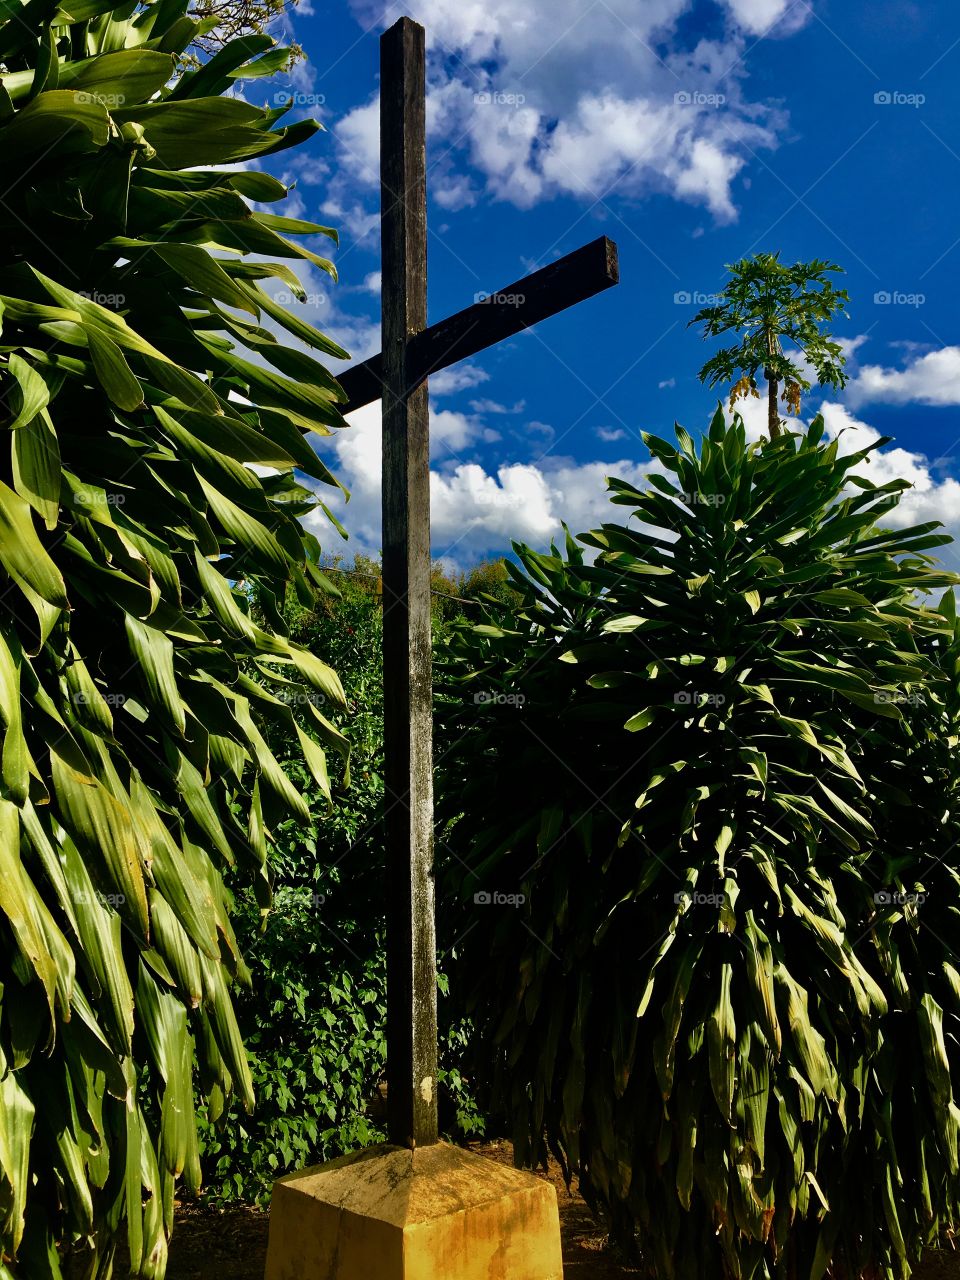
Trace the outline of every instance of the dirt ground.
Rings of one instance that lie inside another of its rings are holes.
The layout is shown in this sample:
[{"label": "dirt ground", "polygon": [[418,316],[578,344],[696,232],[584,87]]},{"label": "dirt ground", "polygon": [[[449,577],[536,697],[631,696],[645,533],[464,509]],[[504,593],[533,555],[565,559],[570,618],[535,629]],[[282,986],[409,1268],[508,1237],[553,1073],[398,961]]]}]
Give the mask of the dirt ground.
[{"label": "dirt ground", "polygon": [[[267,1245],[268,1217],[264,1211],[243,1207],[221,1210],[185,1203],[179,1208],[167,1275],[168,1280],[263,1280]],[[544,1175],[556,1185],[559,1204],[565,1280],[619,1280],[642,1275],[636,1268],[624,1264],[609,1248],[585,1204],[575,1190],[568,1192],[558,1168],[553,1167]],[[934,1254],[914,1273],[917,1280],[960,1280],[960,1252]],[[507,1163],[512,1163],[510,1144],[497,1142],[477,1148],[480,1154]]]}]

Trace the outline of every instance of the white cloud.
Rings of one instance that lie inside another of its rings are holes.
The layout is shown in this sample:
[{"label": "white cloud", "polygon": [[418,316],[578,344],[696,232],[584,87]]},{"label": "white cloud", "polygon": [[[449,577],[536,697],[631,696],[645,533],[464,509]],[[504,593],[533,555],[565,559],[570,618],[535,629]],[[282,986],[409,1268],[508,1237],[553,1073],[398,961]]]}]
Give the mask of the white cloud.
[{"label": "white cloud", "polygon": [[489,380],[489,374],[484,370],[468,363],[462,363],[432,375],[430,379],[430,389],[433,394],[440,396],[448,395],[477,386]]},{"label": "white cloud", "polygon": [[[731,15],[738,25],[752,34],[784,34],[795,29],[806,21],[808,14],[806,5],[798,4],[796,0],[724,0]],[[774,30],[783,19],[784,31]]]},{"label": "white cloud", "polygon": [[901,369],[886,368],[879,365],[862,366],[857,376],[847,387],[847,398],[852,405],[857,406],[869,403],[899,404],[914,403],[935,406],[960,406],[960,346],[949,346],[914,357]]},{"label": "white cloud", "polygon": [[621,428],[614,428],[603,426],[597,427],[595,433],[600,440],[606,442],[616,442],[627,438],[627,433],[625,429]]},{"label": "white cloud", "polygon": [[[649,472],[659,468],[649,459],[622,458],[613,462],[544,458],[534,462],[506,461],[488,470],[478,458],[477,448],[495,437],[479,413],[468,414],[431,407],[431,510],[434,554],[462,567],[490,554],[505,551],[514,539],[542,548],[559,535],[564,520],[575,534],[620,517],[609,505],[605,478],[613,475],[643,488]],[[381,461],[381,407],[378,401],[350,415],[350,427],[316,443],[351,492],[350,504],[324,487],[323,496],[351,533],[351,547],[376,554],[380,547]],[[940,474],[937,465],[920,453],[898,446],[874,450],[855,472],[879,485],[900,478],[912,486],[883,518],[885,526],[906,527],[935,520],[960,537],[960,481]],[[880,433],[841,404],[828,401],[822,404],[826,440],[836,440],[841,454],[850,455],[878,442]],[[738,404],[751,441],[766,434],[766,403],[751,398]],[[310,520],[326,547],[332,539],[324,517]],[[959,564],[956,551],[949,546],[938,553],[951,567]],[[600,427],[596,433],[607,441],[619,438],[619,431]],[[808,424],[788,418],[787,429],[804,430]],[[524,429],[526,436],[532,429],[553,432],[547,424],[535,423]]]},{"label": "white cloud", "polygon": [[[751,149],[774,146],[784,118],[777,108],[744,99],[745,58],[753,38],[773,25],[773,34],[788,34],[809,17],[809,6],[790,0],[712,0],[727,16],[723,37],[692,43],[681,26],[691,0],[609,0],[590,6],[571,0],[409,0],[409,13],[426,26],[429,49],[428,133],[444,145],[432,176],[433,194],[442,207],[453,210],[476,204],[485,183],[487,194],[523,207],[564,192],[590,201],[608,195],[614,185],[626,197],[661,191],[710,210],[719,222],[736,218],[733,185]],[[354,178],[373,187],[376,177],[378,105],[375,100],[354,109],[332,127],[342,146],[342,161]],[[385,0],[352,0],[354,11],[365,26],[391,23],[396,7]]]},{"label": "white cloud", "polygon": [[[640,483],[653,464],[624,459],[614,462],[506,463],[489,472],[473,458],[473,445],[483,440],[486,431],[481,418],[433,408],[431,416],[432,467],[431,472],[431,513],[434,554],[466,566],[488,553],[507,550],[512,539],[542,547],[559,534],[564,519],[575,533],[594,527],[611,514],[604,477],[614,475]],[[334,454],[333,468],[352,494],[345,505],[341,495],[324,490],[323,497],[350,531],[352,547],[376,554],[380,547],[381,463],[381,407],[378,401],[351,414],[349,429],[315,442],[322,455]],[[308,520],[326,545],[330,540],[329,527],[320,515]]]},{"label": "white cloud", "polygon": [[373,185],[379,183],[379,134],[380,126],[379,97],[352,110],[332,127],[332,131],[339,145],[348,154],[350,171],[363,182]]},{"label": "white cloud", "polygon": [[515,402],[511,407],[491,399],[470,400],[470,408],[474,413],[483,414],[507,415],[521,413],[525,407],[525,402],[522,400]]},{"label": "white cloud", "polygon": [[[908,480],[912,487],[904,492],[898,505],[885,514],[882,524],[894,528],[904,528],[932,521],[941,521],[948,533],[960,539],[960,483],[952,477],[939,479],[933,474],[930,462],[925,455],[899,447],[891,447],[875,451],[859,465],[856,473],[879,485],[898,479]],[[860,450],[880,439],[880,432],[854,417],[844,406],[827,402],[822,407],[827,439],[838,439],[840,453],[849,454]],[[951,569],[959,568],[957,546],[944,547],[933,552]]]},{"label": "white cloud", "polygon": [[[895,446],[876,450],[858,466],[856,473],[879,485],[898,479],[906,480],[912,487],[904,492],[898,505],[885,515],[883,523],[890,527],[902,528],[934,520],[940,520],[949,532],[960,539],[960,483],[951,477],[938,478],[936,465],[922,453]],[[864,421],[857,418],[842,404],[826,401],[820,407],[825,426],[824,439],[837,441],[841,455],[850,455],[874,444],[882,434]],[[767,434],[767,407],[765,401],[750,399],[738,402],[737,408],[744,420],[748,438],[754,441]],[[937,553],[955,566],[958,552],[948,546]],[[795,419],[784,419],[788,430],[805,430],[808,424]]]}]

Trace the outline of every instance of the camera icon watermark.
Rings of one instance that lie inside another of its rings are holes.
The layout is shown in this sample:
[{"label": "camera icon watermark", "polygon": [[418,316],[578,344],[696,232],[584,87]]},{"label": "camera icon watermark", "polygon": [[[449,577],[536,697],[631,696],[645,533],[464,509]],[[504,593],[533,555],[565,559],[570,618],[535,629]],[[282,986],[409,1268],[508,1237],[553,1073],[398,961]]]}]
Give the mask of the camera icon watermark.
[{"label": "camera icon watermark", "polygon": [[698,290],[679,290],[673,294],[673,305],[706,307],[719,305],[721,299],[719,293],[709,293]]},{"label": "camera icon watermark", "polygon": [[92,695],[82,690],[77,690],[71,696],[72,702],[77,706],[83,706],[101,701],[114,708],[122,708],[128,699],[127,695],[121,693],[105,692],[99,692],[99,700],[96,695]]},{"label": "camera icon watermark", "polygon": [[285,689],[276,694],[278,700],[292,707],[302,707],[310,705],[317,707],[325,706],[329,700],[321,691],[299,687],[301,688]]},{"label": "camera icon watermark", "polygon": [[918,292],[908,292],[896,290],[880,290],[874,294],[873,299],[874,305],[889,306],[906,306],[916,308],[923,306],[927,300],[926,295]]},{"label": "camera icon watermark", "polygon": [[699,707],[704,706],[716,708],[720,708],[727,704],[727,699],[725,695],[713,692],[705,692],[693,690],[682,690],[675,693],[673,697],[674,704],[678,706],[690,706]]},{"label": "camera icon watermark", "polygon": [[73,504],[89,509],[94,507],[113,506],[122,507],[126,502],[126,495],[122,493],[105,493],[101,491],[79,489],[72,492]]},{"label": "camera icon watermark", "polygon": [[918,906],[924,904],[928,895],[924,892],[911,892],[887,889],[874,892],[873,899],[876,906]]},{"label": "camera icon watermark", "polygon": [[490,487],[492,488],[482,490],[474,497],[478,506],[484,506],[508,508],[521,505],[527,500],[523,495],[515,492],[508,492],[502,489]]},{"label": "camera icon watermark", "polygon": [[522,707],[526,701],[526,695],[506,693],[502,691],[481,690],[474,693],[473,698],[474,704],[480,706],[503,706]]},{"label": "camera icon watermark", "polygon": [[522,107],[526,102],[526,96],[522,93],[506,92],[498,90],[476,92],[474,96],[474,103],[478,106],[503,106],[515,108]]},{"label": "camera icon watermark", "polygon": [[681,90],[674,94],[675,105],[718,108],[726,105],[727,97],[722,93],[693,90]]},{"label": "camera icon watermark", "polygon": [[923,106],[927,100],[925,95],[921,93],[906,93],[899,91],[877,91],[873,97],[874,104],[880,106],[906,106],[917,108]]},{"label": "camera icon watermark", "polygon": [[273,102],[275,106],[289,106],[310,107],[323,106],[326,102],[326,96],[321,93],[309,93],[296,90],[281,90],[273,95]]},{"label": "camera icon watermark", "polygon": [[497,890],[491,891],[482,890],[477,892],[473,895],[474,904],[480,906],[508,906],[517,907],[523,905],[526,901],[526,895],[521,893],[513,894],[508,894]]},{"label": "camera icon watermark", "polygon": [[93,291],[78,291],[78,296],[85,298],[104,308],[113,309],[118,309],[126,305],[126,295],[122,293],[103,293],[95,290]]},{"label": "camera icon watermark", "polygon": [[677,496],[677,500],[689,506],[705,506],[718,507],[724,505],[727,500],[726,495],[718,493],[686,492],[680,492]]},{"label": "camera icon watermark", "polygon": [[316,293],[296,294],[286,291],[281,291],[274,295],[274,301],[283,306],[288,306],[298,303],[302,305],[319,306],[325,306],[329,298],[323,293]]},{"label": "camera icon watermark", "polygon": [[525,304],[526,298],[524,294],[499,292],[489,293],[485,291],[478,291],[474,296],[474,303],[516,308],[521,307]]},{"label": "camera icon watermark", "polygon": [[726,895],[722,893],[713,893],[709,894],[697,891],[680,890],[674,894],[674,903],[679,906],[681,905],[687,908],[694,905],[723,906],[726,901]]},{"label": "camera icon watermark", "polygon": [[876,691],[873,696],[875,703],[882,705],[907,705],[917,707],[923,705],[924,700],[922,694],[917,692],[907,693],[899,691]]},{"label": "camera icon watermark", "polygon": [[81,890],[74,895],[73,900],[78,905],[92,904],[97,903],[102,906],[114,908],[120,907],[126,903],[126,896],[121,893],[104,893],[96,889],[92,893]]},{"label": "camera icon watermark", "polygon": [[108,109],[113,108],[122,108],[127,100],[126,94],[118,93],[107,93],[103,94],[86,90],[78,90],[73,93],[73,99],[75,103],[96,103]]}]

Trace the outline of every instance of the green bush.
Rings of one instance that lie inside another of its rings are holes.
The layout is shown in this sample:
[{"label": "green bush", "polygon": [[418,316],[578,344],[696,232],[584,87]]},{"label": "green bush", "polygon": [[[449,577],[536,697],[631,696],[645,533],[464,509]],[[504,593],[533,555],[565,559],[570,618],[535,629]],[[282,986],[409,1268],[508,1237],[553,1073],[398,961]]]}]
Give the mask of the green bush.
[{"label": "green bush", "polygon": [[252,1104],[252,1083],[233,1009],[231,986],[249,978],[232,929],[225,868],[267,897],[266,846],[270,831],[292,812],[306,823],[309,809],[265,744],[263,726],[276,722],[309,761],[315,789],[324,787],[327,748],[347,745],[324,717],[305,706],[308,737],[277,692],[314,689],[336,704],[344,695],[332,668],[250,613],[237,581],[282,595],[292,585],[308,603],[325,587],[316,540],[297,519],[317,505],[294,471],[333,483],[301,433],[342,424],[339,387],[322,365],[260,325],[268,319],[318,351],[345,357],[338,345],[277,305],[259,282],[276,276],[303,293],[285,260],[331,265],[288,237],[335,233],[261,209],[288,194],[283,183],[245,164],[288,148],[315,132],[316,122],[281,123],[282,111],[259,109],[231,92],[238,81],[275,71],[288,56],[263,35],[231,43],[202,68],[174,79],[177,57],[206,26],[187,17],[187,0],[116,6],[113,0],[35,0],[3,6],[0,20],[0,150],[5,164],[0,207],[0,398],[6,442],[0,482],[0,1271],[30,1280],[61,1277],[61,1266],[106,1280],[124,1227],[133,1275],[162,1278],[178,1185],[196,1191],[201,1176],[193,1107],[194,1073],[213,1113],[231,1096]]},{"label": "green bush", "polygon": [[454,632],[445,666],[439,788],[451,886],[462,905],[449,927],[462,936],[458,989],[469,988],[477,1062],[512,1126],[519,1158],[531,1162],[551,1146],[619,1237],[661,1277],[906,1276],[924,1245],[957,1228],[960,1034],[957,841],[960,815],[955,759],[960,641],[951,589],[936,610],[917,595],[956,583],[924,553],[950,540],[929,526],[891,531],[883,524],[905,483],[873,486],[864,467],[869,450],[842,458],[817,419],[808,434],[748,446],[740,419],[727,425],[721,410],[699,448],[678,428],[679,448],[647,436],[655,464],[645,492],[611,479],[611,500],[629,516],[579,539],[598,554],[592,565],[574,540],[546,556],[518,547],[520,606]]},{"label": "green bush", "polygon": [[[271,913],[262,919],[254,895],[238,888],[234,928],[252,974],[251,988],[237,999],[238,1021],[251,1064],[257,1106],[251,1117],[235,1106],[218,1123],[203,1125],[202,1146],[209,1192],[217,1200],[267,1201],[274,1178],[292,1169],[323,1161],[383,1138],[384,1104],[378,1089],[385,1075],[385,1003],[383,803],[382,628],[377,564],[358,555],[349,571],[338,563],[326,570],[343,594],[310,611],[289,598],[282,614],[292,639],[312,651],[323,652],[342,676],[348,709],[331,714],[351,743],[349,787],[342,769],[333,778],[334,804],[324,815],[324,798],[279,736],[270,740],[290,779],[307,794],[321,820],[307,825],[295,818],[279,825],[270,857],[275,896]],[[457,1136],[481,1131],[483,1122],[459,1065],[468,1029],[448,1016],[441,1030],[441,1103],[444,1131]],[[441,980],[441,1021],[452,1006]]]}]

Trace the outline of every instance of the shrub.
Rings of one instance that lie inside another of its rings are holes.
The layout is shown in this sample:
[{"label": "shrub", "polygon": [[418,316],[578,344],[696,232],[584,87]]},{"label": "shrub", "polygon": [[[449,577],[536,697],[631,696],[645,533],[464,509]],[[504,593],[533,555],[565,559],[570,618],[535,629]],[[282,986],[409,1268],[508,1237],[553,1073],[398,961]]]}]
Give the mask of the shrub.
[{"label": "shrub", "polygon": [[[289,598],[282,613],[291,637],[308,649],[326,654],[343,681],[349,709],[331,713],[351,744],[349,787],[341,766],[333,778],[334,805],[320,822],[305,824],[295,817],[279,825],[269,859],[274,882],[273,907],[264,919],[250,890],[238,887],[237,937],[254,979],[237,1003],[238,1022],[250,1059],[257,1104],[252,1117],[235,1105],[216,1124],[203,1125],[202,1142],[210,1194],[217,1200],[267,1201],[274,1180],[285,1172],[338,1156],[383,1138],[384,1102],[379,1092],[385,1067],[385,1006],[383,785],[382,626],[377,564],[359,555],[349,569],[337,563],[325,571],[340,585],[341,595],[308,611]],[[446,1132],[459,1135],[483,1129],[468,1082],[458,1068],[468,1033],[459,1019],[450,1020],[445,978],[441,980],[441,1119]],[[277,731],[268,737],[289,777],[306,793],[316,814],[324,814],[324,798]]]},{"label": "shrub", "polygon": [[[906,1275],[924,1245],[957,1226],[960,993],[956,848],[960,827],[956,773],[958,640],[952,591],[935,610],[916,595],[956,583],[924,554],[950,540],[930,525],[898,530],[884,526],[905,483],[876,486],[866,477],[869,450],[842,457],[817,420],[807,434],[749,446],[740,419],[727,424],[719,411],[699,449],[678,427],[679,448],[646,436],[654,461],[645,492],[611,479],[611,500],[629,515],[579,539],[599,555],[591,565],[573,538],[547,556],[519,546],[514,581],[523,603],[451,638],[439,783],[451,885],[464,905],[456,919],[480,1062],[525,1163],[542,1157],[545,1143],[580,1174],[583,1192],[660,1277]],[[473,904],[474,893],[501,893],[501,903]]]},{"label": "shrub", "polygon": [[306,823],[308,807],[267,747],[261,728],[280,723],[324,789],[327,747],[343,751],[346,742],[321,714],[308,714],[309,736],[273,690],[316,688],[335,705],[344,695],[331,667],[249,613],[238,578],[281,596],[291,583],[307,602],[325,587],[317,544],[296,519],[316,505],[294,476],[295,466],[323,484],[332,480],[300,433],[341,424],[338,386],[322,366],[259,325],[264,316],[321,352],[346,355],[330,340],[278,306],[258,282],[277,275],[299,291],[287,258],[331,265],[287,237],[330,231],[252,208],[285,197],[287,188],[264,172],[231,167],[293,146],[318,127],[222,94],[245,77],[269,74],[287,58],[262,35],[234,42],[203,67],[172,81],[176,57],[204,27],[187,16],[187,0],[116,7],[111,0],[5,6],[0,23],[0,146],[5,166],[0,257],[0,392],[9,447],[0,470],[0,1207],[1,1264],[32,1280],[61,1276],[61,1257],[77,1251],[83,1275],[107,1277],[124,1223],[134,1275],[162,1278],[178,1180],[194,1191],[201,1181],[193,1106],[194,1052],[206,1102],[214,1114],[231,1094],[251,1104],[252,1084],[233,1010],[230,981],[248,977],[235,939],[222,872],[229,864],[267,900],[266,846],[271,830],[291,812]]}]

